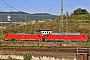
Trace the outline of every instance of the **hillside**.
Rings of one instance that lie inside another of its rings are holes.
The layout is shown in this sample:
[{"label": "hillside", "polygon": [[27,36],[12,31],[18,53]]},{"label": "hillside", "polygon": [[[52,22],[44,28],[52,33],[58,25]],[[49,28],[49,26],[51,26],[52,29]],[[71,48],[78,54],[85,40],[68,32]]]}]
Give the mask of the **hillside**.
[{"label": "hillside", "polygon": [[11,21],[24,20],[24,19],[29,20],[34,20],[39,19],[40,20],[53,19],[59,16],[49,14],[47,13],[39,13],[31,14],[24,12],[0,12],[0,16],[2,17],[2,21],[7,21],[8,20],[7,17],[10,16],[11,16]]}]

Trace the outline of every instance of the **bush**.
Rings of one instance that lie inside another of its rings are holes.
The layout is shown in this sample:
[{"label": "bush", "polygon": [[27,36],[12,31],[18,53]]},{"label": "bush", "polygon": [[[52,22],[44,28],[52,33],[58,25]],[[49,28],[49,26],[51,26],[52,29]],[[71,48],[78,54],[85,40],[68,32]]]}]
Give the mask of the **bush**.
[{"label": "bush", "polygon": [[8,60],[12,60],[12,57],[8,56]]},{"label": "bush", "polygon": [[11,41],[16,41],[16,39],[14,38],[12,38]]},{"label": "bush", "polygon": [[24,54],[24,60],[31,60],[32,58],[32,56],[29,52],[28,54]]}]

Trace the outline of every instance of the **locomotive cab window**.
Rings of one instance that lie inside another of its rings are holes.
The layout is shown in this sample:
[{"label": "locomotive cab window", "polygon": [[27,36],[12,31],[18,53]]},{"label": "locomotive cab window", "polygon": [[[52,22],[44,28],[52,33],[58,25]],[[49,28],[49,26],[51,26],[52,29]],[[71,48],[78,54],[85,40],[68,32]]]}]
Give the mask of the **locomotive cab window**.
[{"label": "locomotive cab window", "polygon": [[85,37],[85,35],[82,36]]},{"label": "locomotive cab window", "polygon": [[39,37],[41,36],[39,35],[38,35]]},{"label": "locomotive cab window", "polygon": [[9,34],[5,35],[8,36],[8,35]]}]

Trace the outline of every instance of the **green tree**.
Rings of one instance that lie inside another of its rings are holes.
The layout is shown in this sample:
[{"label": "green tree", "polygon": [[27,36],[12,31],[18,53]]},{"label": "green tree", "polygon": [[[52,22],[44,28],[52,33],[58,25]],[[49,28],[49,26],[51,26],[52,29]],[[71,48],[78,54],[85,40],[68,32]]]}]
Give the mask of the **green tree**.
[{"label": "green tree", "polygon": [[85,14],[89,14],[89,12],[85,9],[77,8],[79,9],[74,10],[73,14],[71,15],[76,15]]}]

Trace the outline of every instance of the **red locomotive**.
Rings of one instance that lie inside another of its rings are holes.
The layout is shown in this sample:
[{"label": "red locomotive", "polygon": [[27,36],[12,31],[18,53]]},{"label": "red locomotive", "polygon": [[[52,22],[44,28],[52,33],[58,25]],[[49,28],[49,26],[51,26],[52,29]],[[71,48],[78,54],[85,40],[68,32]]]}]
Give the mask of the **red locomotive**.
[{"label": "red locomotive", "polygon": [[9,40],[13,39],[18,40],[31,40],[44,41],[87,41],[88,39],[87,35],[83,33],[52,33],[52,32],[48,30],[49,31],[44,30],[42,31],[40,32],[42,33],[34,34],[17,34],[7,33],[5,36],[5,40]]},{"label": "red locomotive", "polygon": [[58,41],[87,41],[88,40],[88,36],[87,38],[86,34],[80,33],[54,33],[50,34],[46,34],[45,36],[45,40],[46,40],[49,41],[47,40]]},{"label": "red locomotive", "polygon": [[13,39],[18,40],[42,40],[42,35],[40,34],[17,34],[7,33],[5,36],[5,40],[9,40]]}]

